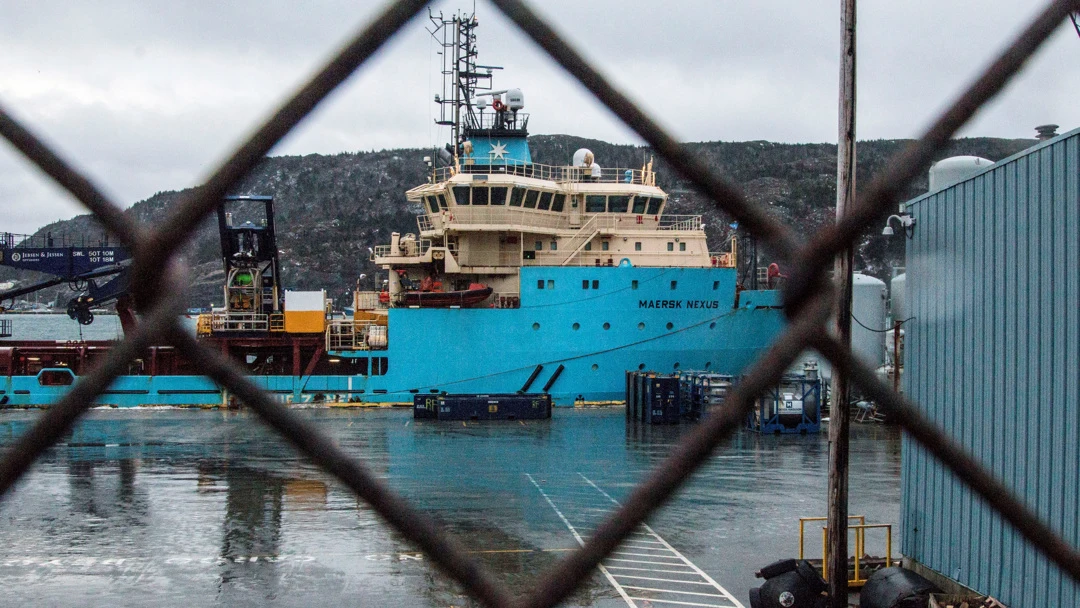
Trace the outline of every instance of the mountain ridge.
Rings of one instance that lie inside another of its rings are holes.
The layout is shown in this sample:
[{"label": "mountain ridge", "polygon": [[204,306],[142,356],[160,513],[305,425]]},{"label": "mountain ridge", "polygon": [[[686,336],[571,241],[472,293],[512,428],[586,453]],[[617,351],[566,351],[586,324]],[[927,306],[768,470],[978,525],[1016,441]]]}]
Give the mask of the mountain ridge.
[{"label": "mountain ridge", "polygon": [[[372,278],[377,270],[368,260],[368,247],[389,243],[390,232],[417,232],[416,216],[422,208],[406,201],[403,192],[426,181],[428,170],[422,159],[432,151],[414,147],[378,151],[267,157],[233,191],[237,194],[264,194],[274,196],[283,282],[289,289],[327,289],[341,304],[361,273]],[[836,144],[785,144],[765,141],[731,142],[714,141],[683,144],[712,170],[741,190],[748,201],[767,209],[774,217],[790,226],[803,242],[814,232],[834,220],[836,160]],[[659,186],[670,194],[666,214],[703,215],[710,242],[715,247],[728,236],[730,218],[647,147],[607,142],[567,135],[535,135],[529,138],[534,162],[553,165],[568,164],[576,148],[589,147],[602,167],[638,168],[654,156]],[[191,268],[192,282],[188,299],[191,306],[220,305],[222,273],[215,217],[202,221],[192,242],[183,248],[183,257]],[[854,268],[885,280],[892,266],[903,263],[903,239],[888,239],[871,230],[859,240]],[[982,156],[996,162],[1038,142],[1024,139],[968,138],[955,140],[934,159],[958,155]],[[857,143],[857,184],[866,184],[911,140],[870,140]],[[125,213],[142,222],[157,223],[187,190],[162,191],[132,205]],[[101,226],[90,214],[43,225],[35,235],[50,233],[56,238],[102,234]],[[904,201],[924,193],[927,188],[926,167],[905,192]],[[0,267],[0,281],[16,279],[23,283],[37,280],[28,273]],[[46,300],[70,298],[66,289],[57,288],[42,295]]]}]

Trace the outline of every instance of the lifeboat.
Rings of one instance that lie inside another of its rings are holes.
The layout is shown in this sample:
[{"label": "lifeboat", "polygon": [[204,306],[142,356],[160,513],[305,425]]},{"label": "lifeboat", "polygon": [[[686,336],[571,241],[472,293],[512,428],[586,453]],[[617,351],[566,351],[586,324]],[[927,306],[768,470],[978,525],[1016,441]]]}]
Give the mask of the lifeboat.
[{"label": "lifeboat", "polygon": [[468,290],[450,291],[405,291],[400,294],[399,306],[416,306],[424,308],[444,308],[454,306],[467,307],[480,303],[489,297],[494,292],[492,288],[479,283],[471,283]]}]

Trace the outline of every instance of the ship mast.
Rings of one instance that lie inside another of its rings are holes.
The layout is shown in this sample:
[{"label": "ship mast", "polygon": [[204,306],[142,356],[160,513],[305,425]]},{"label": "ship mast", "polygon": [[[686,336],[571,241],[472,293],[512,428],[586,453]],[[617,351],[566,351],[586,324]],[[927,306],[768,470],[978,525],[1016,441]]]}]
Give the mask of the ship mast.
[{"label": "ship mast", "polygon": [[443,83],[441,93],[435,95],[434,101],[440,106],[439,116],[435,124],[452,127],[452,150],[448,150],[456,158],[461,155],[461,146],[466,138],[465,127],[477,128],[481,125],[476,113],[479,109],[475,102],[478,93],[492,91],[492,72],[502,67],[477,64],[476,36],[473,32],[479,23],[474,13],[457,13],[447,20],[441,12],[436,16],[429,10],[429,18],[434,26],[427,30],[441,47]]}]

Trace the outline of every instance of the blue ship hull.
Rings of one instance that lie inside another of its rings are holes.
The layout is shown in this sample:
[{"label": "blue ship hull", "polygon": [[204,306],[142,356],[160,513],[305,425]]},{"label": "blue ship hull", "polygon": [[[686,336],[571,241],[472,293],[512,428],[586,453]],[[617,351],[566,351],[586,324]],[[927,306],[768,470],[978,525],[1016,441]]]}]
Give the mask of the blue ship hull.
[{"label": "blue ship hull", "polygon": [[[533,267],[521,268],[521,307],[512,309],[390,309],[387,350],[329,352],[332,362],[343,367],[341,375],[283,376],[250,376],[255,383],[287,402],[411,403],[416,393],[511,393],[520,391],[539,366],[543,366],[529,390],[539,392],[562,365],[563,369],[548,389],[556,406],[623,401],[625,370],[644,369],[667,373],[677,370],[705,370],[738,375],[759,356],[785,325],[777,291],[742,291],[736,307],[736,270],[731,268]],[[203,406],[228,405],[230,397],[211,380],[201,376],[121,376],[96,402],[121,407],[154,405]],[[5,407],[38,406],[52,403],[71,387],[42,385],[36,376],[4,377],[2,400]],[[366,370],[367,374],[350,374],[349,368]]]}]

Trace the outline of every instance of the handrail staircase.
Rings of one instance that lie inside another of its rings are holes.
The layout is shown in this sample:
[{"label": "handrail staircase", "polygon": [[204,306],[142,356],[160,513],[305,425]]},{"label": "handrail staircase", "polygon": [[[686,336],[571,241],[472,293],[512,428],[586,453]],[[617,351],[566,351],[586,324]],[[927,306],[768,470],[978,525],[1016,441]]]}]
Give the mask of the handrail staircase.
[{"label": "handrail staircase", "polygon": [[570,253],[561,261],[560,266],[566,266],[579,253],[583,250],[584,246],[588,243],[600,233],[599,219],[600,215],[594,215],[583,225],[578,230],[577,234],[569,240],[567,249],[570,249]]}]

